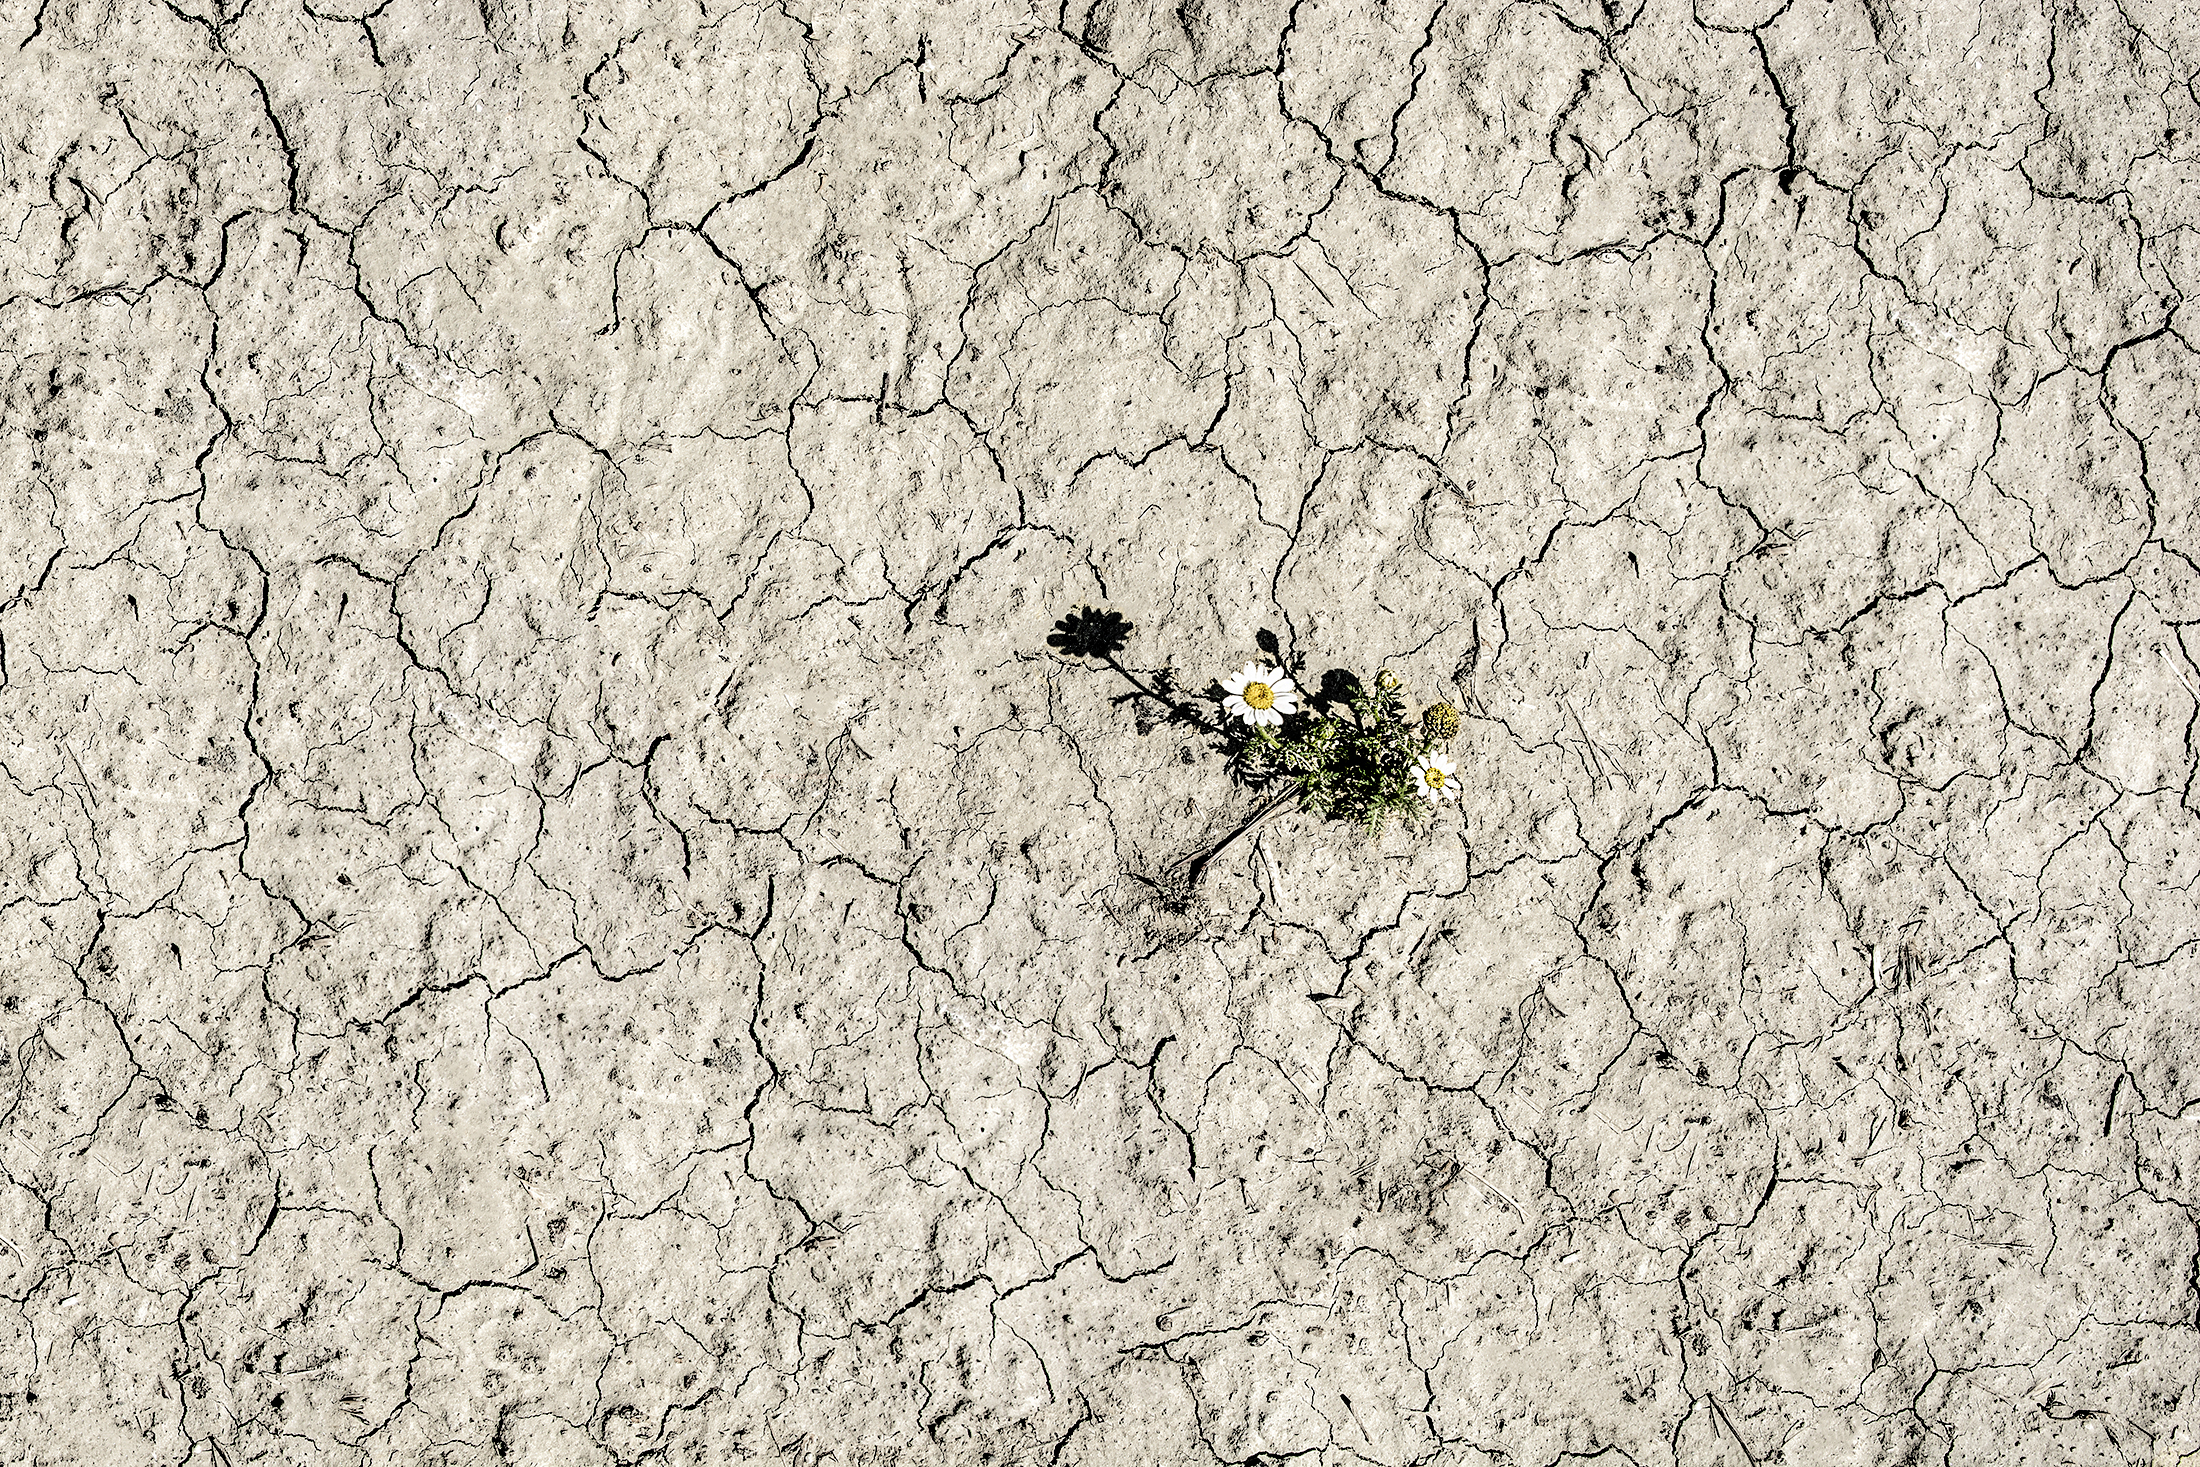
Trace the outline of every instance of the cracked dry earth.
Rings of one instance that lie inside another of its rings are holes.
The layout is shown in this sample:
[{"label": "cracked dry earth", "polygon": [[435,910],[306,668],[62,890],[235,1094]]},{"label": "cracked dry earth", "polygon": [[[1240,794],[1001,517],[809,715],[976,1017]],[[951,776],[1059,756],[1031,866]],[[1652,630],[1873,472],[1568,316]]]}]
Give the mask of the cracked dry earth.
[{"label": "cracked dry earth", "polygon": [[[655,5],[575,0],[0,0],[0,1458],[11,1464],[1608,1464],[2167,1463],[2200,1448],[2200,851],[2194,731],[2199,681],[2200,18],[2188,4],[1794,0],[1109,0]],[[1204,683],[1271,628],[1306,669],[1387,665],[1462,708],[1466,799],[1421,840],[1280,819],[1184,888],[1175,871],[1252,807],[1191,733],[1111,702],[1121,684],[1044,647],[1053,618],[1090,601],[1138,622],[1128,660]]]}]

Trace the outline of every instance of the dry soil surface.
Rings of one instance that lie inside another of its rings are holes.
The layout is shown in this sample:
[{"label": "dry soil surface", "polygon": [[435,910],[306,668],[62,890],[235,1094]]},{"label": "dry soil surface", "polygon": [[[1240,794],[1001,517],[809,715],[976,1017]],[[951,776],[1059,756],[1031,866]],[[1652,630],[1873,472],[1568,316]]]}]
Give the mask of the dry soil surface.
[{"label": "dry soil surface", "polygon": [[[774,5],[567,0],[0,0],[0,1460],[26,1464],[1444,1464],[2158,1464],[2200,1448],[2200,847],[2194,729],[2200,682],[2200,12],[2174,1],[1560,0],[786,0]],[[1466,797],[1425,834],[1378,842],[1293,814],[1229,848],[1188,892],[1179,867],[1252,808],[1196,732],[1140,715],[1112,673],[1045,646],[1053,619],[1087,602],[1137,622],[1125,661],[1201,684],[1274,631],[1295,667],[1392,668],[1461,708]]]}]

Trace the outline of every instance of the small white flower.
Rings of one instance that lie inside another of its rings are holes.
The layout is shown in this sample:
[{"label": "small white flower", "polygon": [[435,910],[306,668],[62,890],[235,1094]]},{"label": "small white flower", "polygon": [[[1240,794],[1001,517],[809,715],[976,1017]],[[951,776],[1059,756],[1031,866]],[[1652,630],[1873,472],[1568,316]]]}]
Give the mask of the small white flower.
[{"label": "small white flower", "polygon": [[1226,712],[1256,726],[1280,726],[1286,715],[1298,712],[1300,695],[1297,686],[1280,666],[1263,667],[1256,663],[1247,663],[1241,671],[1223,684],[1225,692],[1224,707]]},{"label": "small white flower", "polygon": [[1417,792],[1430,803],[1456,800],[1458,796],[1455,761],[1441,753],[1430,753],[1417,758],[1414,769]]}]

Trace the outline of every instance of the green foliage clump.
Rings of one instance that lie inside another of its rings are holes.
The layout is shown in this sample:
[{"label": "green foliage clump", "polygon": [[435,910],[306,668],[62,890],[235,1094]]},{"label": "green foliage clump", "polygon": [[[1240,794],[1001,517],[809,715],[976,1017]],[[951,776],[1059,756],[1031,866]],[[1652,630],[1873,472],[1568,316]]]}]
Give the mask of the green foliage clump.
[{"label": "green foliage clump", "polygon": [[1422,793],[1416,761],[1441,749],[1458,730],[1458,714],[1447,704],[1434,704],[1418,718],[1411,714],[1400,681],[1386,669],[1371,686],[1354,677],[1331,678],[1332,694],[1316,699],[1310,710],[1287,719],[1281,727],[1227,731],[1232,772],[1243,782],[1259,790],[1286,781],[1295,782],[1300,806],[1317,816],[1350,821],[1374,836],[1394,817],[1418,828],[1428,820],[1435,806]]}]

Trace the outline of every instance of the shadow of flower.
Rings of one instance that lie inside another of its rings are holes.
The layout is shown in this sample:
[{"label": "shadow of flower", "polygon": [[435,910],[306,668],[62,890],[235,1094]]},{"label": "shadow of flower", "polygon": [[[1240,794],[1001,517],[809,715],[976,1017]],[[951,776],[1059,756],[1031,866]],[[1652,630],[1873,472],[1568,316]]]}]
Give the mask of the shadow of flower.
[{"label": "shadow of flower", "polygon": [[1121,613],[1113,611],[1097,611],[1089,607],[1084,607],[1058,621],[1046,642],[1067,656],[1108,658],[1123,650],[1133,626]]}]

